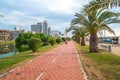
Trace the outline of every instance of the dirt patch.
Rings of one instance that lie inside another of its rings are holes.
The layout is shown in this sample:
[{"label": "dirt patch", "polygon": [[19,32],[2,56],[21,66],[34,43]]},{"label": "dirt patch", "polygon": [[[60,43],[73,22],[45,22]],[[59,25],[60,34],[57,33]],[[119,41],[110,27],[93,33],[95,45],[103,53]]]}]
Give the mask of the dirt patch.
[{"label": "dirt patch", "polygon": [[87,75],[89,80],[108,80],[104,78],[106,77],[102,76],[105,74],[102,74],[102,71],[101,73],[99,65],[96,64],[94,60],[93,62],[93,60],[86,56],[86,54],[83,54],[80,49],[78,45],[76,43],[76,47],[79,53],[80,58],[82,62],[83,67]]},{"label": "dirt patch", "polygon": [[99,72],[99,69],[97,68],[99,68],[94,61],[93,61],[84,55],[82,54],[80,54],[80,58],[82,62],[84,68],[87,74],[89,80],[106,80],[103,75],[103,73],[102,75],[100,70]]}]

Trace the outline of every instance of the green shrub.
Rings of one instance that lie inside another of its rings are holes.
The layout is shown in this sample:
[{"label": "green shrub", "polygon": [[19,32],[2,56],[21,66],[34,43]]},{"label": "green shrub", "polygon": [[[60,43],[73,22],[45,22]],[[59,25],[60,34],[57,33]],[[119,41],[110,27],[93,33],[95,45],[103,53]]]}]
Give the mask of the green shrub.
[{"label": "green shrub", "polygon": [[40,46],[46,46],[50,44],[47,42],[42,42],[44,43]]},{"label": "green shrub", "polygon": [[22,52],[30,50],[28,45],[23,45],[17,49],[19,50],[17,51]]},{"label": "green shrub", "polygon": [[62,41],[64,41],[65,43],[66,39],[65,37],[64,37],[62,37]]},{"label": "green shrub", "polygon": [[30,49],[34,52],[38,50],[40,46],[40,39],[36,38],[31,38],[30,40],[29,38],[28,44]]},{"label": "green shrub", "polygon": [[56,41],[58,44],[62,41],[61,40],[60,38],[57,38]]},{"label": "green shrub", "polygon": [[53,46],[55,44],[55,40],[53,39],[52,39],[48,42]]}]

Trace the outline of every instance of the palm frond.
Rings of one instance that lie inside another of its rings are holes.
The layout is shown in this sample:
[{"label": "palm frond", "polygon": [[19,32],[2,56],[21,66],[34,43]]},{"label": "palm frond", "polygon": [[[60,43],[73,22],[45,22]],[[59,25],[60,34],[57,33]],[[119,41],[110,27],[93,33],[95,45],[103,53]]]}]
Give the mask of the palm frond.
[{"label": "palm frond", "polygon": [[105,30],[106,30],[111,33],[115,35],[114,29],[113,31],[108,25],[102,25],[102,29]]}]

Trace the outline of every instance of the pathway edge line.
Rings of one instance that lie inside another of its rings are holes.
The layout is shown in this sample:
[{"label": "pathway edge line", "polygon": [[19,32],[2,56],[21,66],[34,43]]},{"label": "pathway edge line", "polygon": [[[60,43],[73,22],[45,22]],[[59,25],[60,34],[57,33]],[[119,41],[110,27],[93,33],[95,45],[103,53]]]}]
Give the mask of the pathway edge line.
[{"label": "pathway edge line", "polygon": [[81,69],[85,80],[88,80],[88,77],[84,69],[80,58],[78,54],[78,51],[76,49],[75,51],[77,55],[77,58]]}]

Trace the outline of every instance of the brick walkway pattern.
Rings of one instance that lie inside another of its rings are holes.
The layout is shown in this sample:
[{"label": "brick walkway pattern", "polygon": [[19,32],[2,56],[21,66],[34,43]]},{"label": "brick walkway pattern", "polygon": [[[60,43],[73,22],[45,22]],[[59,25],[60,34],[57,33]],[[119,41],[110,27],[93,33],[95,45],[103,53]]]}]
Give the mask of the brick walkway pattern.
[{"label": "brick walkway pattern", "polygon": [[17,68],[12,71],[11,70],[8,74],[1,77],[0,76],[0,80],[84,80],[83,74],[81,69],[79,63],[77,56],[75,47],[73,43],[74,42],[68,42],[68,44],[65,44],[61,45],[58,47],[48,52],[43,55],[36,58],[21,66]]}]

